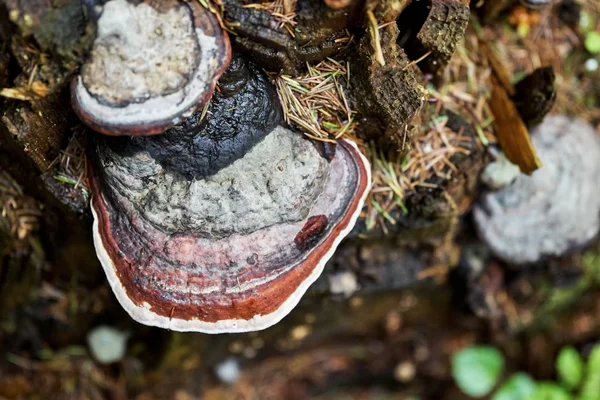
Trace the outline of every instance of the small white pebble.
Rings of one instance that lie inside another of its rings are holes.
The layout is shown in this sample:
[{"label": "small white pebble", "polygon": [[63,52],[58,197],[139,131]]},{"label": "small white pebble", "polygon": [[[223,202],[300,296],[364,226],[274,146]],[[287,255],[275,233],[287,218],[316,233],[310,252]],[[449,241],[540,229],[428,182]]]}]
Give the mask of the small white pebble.
[{"label": "small white pebble", "polygon": [[398,381],[404,383],[409,382],[413,380],[416,374],[416,370],[415,366],[412,362],[408,361],[400,362],[396,367],[394,371],[394,378]]},{"label": "small white pebble", "polygon": [[98,326],[91,331],[87,336],[87,342],[93,357],[101,364],[108,364],[120,361],[124,356],[126,352],[126,344],[129,334],[109,326]]},{"label": "small white pebble", "polygon": [[222,382],[227,384],[231,384],[235,382],[239,378],[241,371],[239,363],[237,359],[233,358],[229,358],[219,363],[215,368],[215,373],[218,379]]},{"label": "small white pebble", "polygon": [[301,325],[294,327],[290,332],[290,337],[294,340],[300,341],[307,337],[312,331],[311,327],[307,325]]},{"label": "small white pebble", "polygon": [[344,294],[345,297],[349,297],[355,292],[359,289],[356,275],[352,272],[348,271],[344,271],[329,276],[330,290],[332,294]]},{"label": "small white pebble", "polygon": [[593,58],[589,58],[585,63],[585,69],[589,72],[593,72],[597,71],[599,67],[599,63],[597,59]]}]

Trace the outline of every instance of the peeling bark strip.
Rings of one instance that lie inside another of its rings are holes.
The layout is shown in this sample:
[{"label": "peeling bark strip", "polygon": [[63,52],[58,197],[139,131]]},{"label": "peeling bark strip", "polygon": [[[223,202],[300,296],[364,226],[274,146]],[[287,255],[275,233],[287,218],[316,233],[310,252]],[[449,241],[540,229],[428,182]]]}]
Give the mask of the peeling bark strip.
[{"label": "peeling bark strip", "polygon": [[519,113],[515,105],[508,95],[503,86],[494,78],[490,102],[490,108],[495,118],[496,136],[506,157],[513,163],[519,166],[520,170],[524,173],[528,175],[543,165],[537,154],[530,137],[528,130]]},{"label": "peeling bark strip", "polygon": [[[489,101],[490,108],[495,119],[496,136],[506,157],[513,163],[519,166],[522,173],[529,174],[539,168],[542,164],[531,141],[527,127],[522,116],[513,100],[517,92],[512,83],[512,78],[495,50],[484,40],[480,38],[481,48],[491,66],[493,74],[491,78],[492,90],[491,97]],[[550,90],[548,90],[548,82],[545,78],[542,85],[535,83],[550,99],[554,90],[553,79],[550,84]],[[525,90],[530,80],[526,78],[525,83],[520,89]],[[546,70],[545,75],[551,78]],[[533,76],[537,80],[537,73]],[[516,96],[520,98],[523,94]],[[535,105],[531,105],[532,110]]]},{"label": "peeling bark strip", "polygon": [[406,49],[411,59],[416,60],[428,54],[423,61],[419,63],[419,67],[426,72],[437,73],[441,73],[450,60],[457,46],[464,36],[470,18],[469,6],[458,0],[431,0],[429,5],[430,9],[429,14],[423,26],[416,36],[415,43],[411,45],[411,50]]}]

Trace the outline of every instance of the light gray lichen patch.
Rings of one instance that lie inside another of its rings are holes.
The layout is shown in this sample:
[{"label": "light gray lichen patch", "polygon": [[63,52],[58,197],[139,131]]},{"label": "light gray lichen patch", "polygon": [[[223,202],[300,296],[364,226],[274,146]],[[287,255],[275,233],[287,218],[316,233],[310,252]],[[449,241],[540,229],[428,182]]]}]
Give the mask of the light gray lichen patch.
[{"label": "light gray lichen patch", "polygon": [[483,195],[481,201],[474,209],[474,218],[480,235],[496,255],[514,264],[535,262],[546,256],[559,256],[592,240],[598,232],[600,224],[600,193],[598,189],[598,180],[600,176],[600,140],[594,128],[584,121],[563,116],[550,116],[532,132],[532,141],[544,165],[530,176],[520,174],[513,183],[496,192],[489,192]]},{"label": "light gray lichen patch", "polygon": [[322,191],[328,175],[328,163],[317,151],[314,145],[300,135],[282,127],[278,127],[241,158],[206,179],[190,180],[159,165],[144,152],[138,152],[127,157],[115,156],[107,149],[101,156],[108,191],[114,190],[131,201],[142,217],[164,231],[172,234],[181,233],[220,238],[236,233],[248,233],[274,224],[299,221],[306,218],[314,202]]},{"label": "light gray lichen patch", "polygon": [[135,5],[123,0],[111,0],[104,5],[102,14],[98,21],[98,32],[89,60],[82,69],[82,77],[84,85],[91,94],[104,103],[118,106],[176,92],[186,85],[198,66],[200,51],[190,9],[183,4],[169,8],[167,12],[160,12],[146,3]]}]

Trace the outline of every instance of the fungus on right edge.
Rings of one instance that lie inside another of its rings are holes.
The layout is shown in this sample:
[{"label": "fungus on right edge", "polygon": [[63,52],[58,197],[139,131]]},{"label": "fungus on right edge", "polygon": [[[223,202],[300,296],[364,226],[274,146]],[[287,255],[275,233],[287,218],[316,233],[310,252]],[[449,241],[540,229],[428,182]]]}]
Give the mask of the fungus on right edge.
[{"label": "fungus on right edge", "polygon": [[590,124],[582,120],[559,115],[547,117],[531,134],[533,143],[544,165],[530,176],[521,173],[515,181],[498,191],[485,192],[473,211],[474,219],[480,237],[498,257],[512,264],[534,263],[545,257],[559,256],[586,245],[597,235],[600,225],[600,196],[598,192],[598,178],[600,174],[600,137]]}]

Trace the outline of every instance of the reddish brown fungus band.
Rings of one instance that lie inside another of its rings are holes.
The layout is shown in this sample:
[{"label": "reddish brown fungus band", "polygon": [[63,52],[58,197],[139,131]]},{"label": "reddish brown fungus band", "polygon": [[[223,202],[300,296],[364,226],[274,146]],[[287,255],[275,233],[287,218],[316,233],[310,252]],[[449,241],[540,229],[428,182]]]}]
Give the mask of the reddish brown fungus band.
[{"label": "reddish brown fungus band", "polygon": [[[238,282],[218,282],[223,285],[237,286],[241,288],[225,295],[223,287],[202,294],[184,293],[166,293],[158,290],[159,285],[152,288],[146,287],[139,274],[144,265],[158,262],[154,257],[135,259],[130,256],[131,250],[126,248],[126,241],[120,240],[116,236],[133,234],[123,233],[125,216],[112,209],[111,201],[103,195],[96,175],[91,171],[93,190],[92,209],[95,217],[94,238],[98,256],[103,266],[116,297],[127,312],[138,322],[179,331],[195,331],[208,333],[243,332],[263,329],[276,323],[291,311],[311,284],[319,277],[325,264],[341,241],[353,227],[359,215],[370,186],[370,168],[368,162],[353,142],[341,139],[334,163],[338,164],[347,163],[352,168],[352,192],[339,215],[329,220],[326,228],[320,225],[318,230],[325,229],[319,238],[312,237],[305,254],[286,269],[271,267],[263,269],[252,253],[247,255],[253,276],[243,275]],[[178,274],[187,266],[177,266],[166,271],[160,278],[166,282],[178,280]],[[193,279],[210,281],[211,277],[204,272]],[[301,232],[306,223],[306,219],[297,227],[295,235]],[[312,220],[322,220],[323,216],[319,214]],[[184,272],[188,280],[192,273]],[[211,285],[202,281],[203,288]],[[127,221],[133,225],[140,221]],[[265,277],[269,272],[276,275]],[[293,239],[288,245],[294,246]],[[254,281],[260,282],[253,286]]]}]

